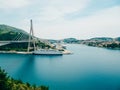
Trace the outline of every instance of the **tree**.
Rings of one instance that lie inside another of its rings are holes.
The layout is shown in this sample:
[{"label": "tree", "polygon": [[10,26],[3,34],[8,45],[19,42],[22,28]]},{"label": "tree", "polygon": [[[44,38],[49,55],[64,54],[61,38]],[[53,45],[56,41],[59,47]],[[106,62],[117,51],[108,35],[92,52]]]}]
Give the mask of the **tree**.
[{"label": "tree", "polygon": [[6,72],[4,71],[6,70],[2,70],[0,67],[0,90],[10,90],[9,84],[8,81],[9,77],[8,77]]}]

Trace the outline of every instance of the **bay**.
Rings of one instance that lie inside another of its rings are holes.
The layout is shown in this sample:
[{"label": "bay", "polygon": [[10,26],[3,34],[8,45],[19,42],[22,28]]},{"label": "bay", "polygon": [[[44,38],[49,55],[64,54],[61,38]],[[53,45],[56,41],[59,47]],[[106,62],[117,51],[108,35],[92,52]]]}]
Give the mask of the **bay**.
[{"label": "bay", "polygon": [[102,48],[92,47],[81,45],[71,44],[73,45],[67,45],[68,50],[72,51],[73,53],[72,55],[54,56],[49,56],[33,55],[13,54],[0,54],[0,64],[1,68],[6,70],[10,76],[16,79],[20,79],[25,82],[28,82],[32,84],[40,85],[44,85],[49,86],[49,89],[52,90],[119,90],[120,88],[120,51],[118,50],[111,50]]}]

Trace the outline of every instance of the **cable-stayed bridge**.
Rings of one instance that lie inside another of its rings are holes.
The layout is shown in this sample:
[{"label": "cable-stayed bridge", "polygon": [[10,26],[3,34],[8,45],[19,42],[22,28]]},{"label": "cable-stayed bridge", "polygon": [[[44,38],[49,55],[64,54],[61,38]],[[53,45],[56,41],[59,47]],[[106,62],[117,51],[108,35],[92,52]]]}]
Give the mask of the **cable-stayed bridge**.
[{"label": "cable-stayed bridge", "polygon": [[1,46],[13,43],[19,43],[28,42],[28,35],[24,34],[21,32],[22,33],[18,33],[12,40],[3,40],[5,41],[1,40],[0,41],[0,46]]},{"label": "cable-stayed bridge", "polygon": [[[14,43],[23,43],[28,42],[28,47],[30,47],[30,43],[36,44],[35,43],[35,42],[40,41],[43,43],[50,45],[49,41],[45,39],[39,39],[34,36],[33,28],[32,21],[32,19],[30,24],[31,24],[30,31],[29,35],[28,33],[18,32],[16,36],[15,34],[15,37],[13,39],[7,40],[0,40],[0,46],[1,46]],[[34,45],[34,47],[35,47],[35,46]],[[28,49],[28,51],[29,51],[29,50]]]}]

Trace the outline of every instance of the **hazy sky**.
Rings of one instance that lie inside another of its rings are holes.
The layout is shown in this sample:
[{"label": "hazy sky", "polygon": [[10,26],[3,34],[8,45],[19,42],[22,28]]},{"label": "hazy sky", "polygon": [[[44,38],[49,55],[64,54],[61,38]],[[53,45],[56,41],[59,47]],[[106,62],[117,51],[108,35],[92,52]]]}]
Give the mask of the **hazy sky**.
[{"label": "hazy sky", "polygon": [[0,24],[5,24],[23,29],[29,32],[29,24],[30,26],[29,20],[33,18],[33,23],[35,36],[37,36],[41,38],[50,39],[60,39],[64,38],[73,37],[80,39],[84,39],[94,37],[116,37],[120,36],[120,0],[0,0]]}]

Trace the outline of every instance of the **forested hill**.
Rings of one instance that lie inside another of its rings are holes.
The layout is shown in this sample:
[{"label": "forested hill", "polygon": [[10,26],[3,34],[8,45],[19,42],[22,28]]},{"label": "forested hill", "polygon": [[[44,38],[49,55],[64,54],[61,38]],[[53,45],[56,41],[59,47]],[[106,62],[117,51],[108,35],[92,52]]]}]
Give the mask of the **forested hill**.
[{"label": "forested hill", "polygon": [[113,49],[119,49],[120,51],[120,37],[113,38],[107,37],[95,37],[97,38],[93,38],[84,40],[78,40],[74,38],[68,38],[63,40],[63,42],[71,44],[71,43],[78,44],[84,44],[89,46],[100,47],[108,48]]},{"label": "forested hill", "polygon": [[6,25],[2,24],[1,26],[0,24],[0,40],[12,40],[16,38],[16,36],[20,35],[18,34],[23,34],[24,38],[24,39],[28,39],[28,36],[29,34],[23,30],[13,27]]},{"label": "forested hill", "polygon": [[[29,34],[23,30],[13,27],[6,25],[0,25],[0,41],[9,41],[24,40],[28,40],[29,36]],[[1,46],[0,47],[0,51],[27,51],[28,43],[29,42],[23,42],[19,43],[12,43]],[[42,41],[42,43],[40,39],[36,37],[36,46],[42,48],[50,48],[50,46]],[[33,50],[32,48],[31,50]]]}]

